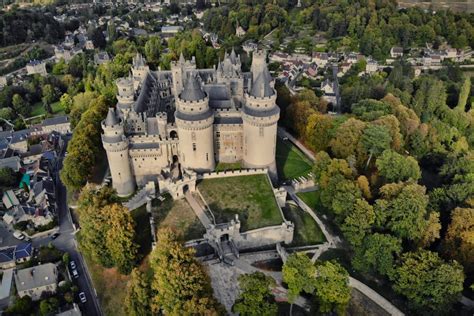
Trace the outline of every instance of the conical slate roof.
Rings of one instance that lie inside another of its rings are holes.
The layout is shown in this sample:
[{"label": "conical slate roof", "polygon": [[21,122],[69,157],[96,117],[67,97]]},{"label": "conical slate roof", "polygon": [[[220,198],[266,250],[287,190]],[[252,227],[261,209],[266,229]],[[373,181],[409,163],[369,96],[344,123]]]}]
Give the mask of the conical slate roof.
[{"label": "conical slate roof", "polygon": [[181,93],[179,97],[183,100],[186,101],[196,101],[201,100],[205,98],[205,94],[202,89],[200,84],[198,81],[196,76],[192,75],[191,75],[187,80],[182,92]]},{"label": "conical slate roof", "polygon": [[180,55],[179,60],[180,63],[184,64],[185,63],[185,59],[183,54],[181,51]]},{"label": "conical slate roof", "polygon": [[233,64],[235,64],[233,65],[237,64],[237,57],[234,49],[233,47],[230,55],[230,59],[232,63]]},{"label": "conical slate roof", "polygon": [[118,119],[116,116],[114,108],[109,108],[109,110],[107,116],[105,120],[105,125],[108,126],[112,126],[118,124]]},{"label": "conical slate roof", "polygon": [[252,86],[250,93],[250,95],[259,98],[269,97],[273,95],[274,95],[274,91],[272,87],[270,86],[271,76],[267,68],[266,64],[264,64],[262,68],[257,74],[253,81]]}]

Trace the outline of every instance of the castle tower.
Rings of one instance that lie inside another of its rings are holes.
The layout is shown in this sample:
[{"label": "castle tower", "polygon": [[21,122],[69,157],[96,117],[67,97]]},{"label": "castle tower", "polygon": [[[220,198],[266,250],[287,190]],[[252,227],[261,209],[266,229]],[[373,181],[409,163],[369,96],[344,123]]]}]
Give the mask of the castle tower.
[{"label": "castle tower", "polygon": [[118,89],[117,98],[118,102],[117,107],[122,113],[117,113],[120,115],[130,110],[134,100],[135,89],[134,88],[133,80],[130,76],[126,78],[120,78],[116,81],[117,91]]},{"label": "castle tower", "polygon": [[252,66],[252,84],[245,96],[244,105],[242,110],[244,145],[244,156],[243,163],[246,168],[268,168],[273,179],[277,179],[277,174],[275,157],[276,151],[277,123],[279,118],[280,110],[276,103],[276,92],[271,84],[271,76],[267,68],[264,56],[261,52],[254,54]]},{"label": "castle tower", "polygon": [[170,65],[172,76],[172,93],[175,95],[179,95],[183,89],[186,77],[186,73],[190,70],[195,70],[196,68],[194,57],[192,61],[186,61],[183,54],[181,53],[178,61],[173,61]]},{"label": "castle tower", "polygon": [[241,64],[240,55],[236,54],[233,48],[229,56],[226,51],[223,62],[219,62],[216,73],[217,75],[217,83],[229,83],[230,95],[240,97],[240,101],[243,97],[243,92],[244,82],[241,69]]},{"label": "castle tower", "polygon": [[128,196],[135,192],[135,180],[133,176],[129,160],[129,142],[124,133],[123,121],[117,117],[113,108],[110,108],[107,117],[101,124],[103,129],[102,140],[103,146],[106,151],[111,174],[113,187],[119,196]]},{"label": "castle tower", "polygon": [[137,53],[135,57],[133,59],[131,71],[132,71],[134,89],[137,91],[140,86],[140,85],[145,79],[149,71],[149,67],[150,66],[146,65],[146,61],[140,53]]},{"label": "castle tower", "polygon": [[202,89],[197,77],[192,74],[187,80],[183,90],[176,99],[176,106],[175,117],[178,135],[180,142],[179,146],[180,150],[180,155],[179,159],[181,164],[184,168],[189,168],[199,172],[209,171],[215,168],[214,148],[213,137],[213,129],[214,115],[209,106],[209,100],[207,95]]}]

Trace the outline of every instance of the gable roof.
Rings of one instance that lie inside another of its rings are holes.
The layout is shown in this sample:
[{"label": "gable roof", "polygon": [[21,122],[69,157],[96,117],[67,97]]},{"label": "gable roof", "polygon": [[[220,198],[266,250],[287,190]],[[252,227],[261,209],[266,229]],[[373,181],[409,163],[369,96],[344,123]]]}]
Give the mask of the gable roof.
[{"label": "gable roof", "polygon": [[33,248],[32,247],[32,243],[28,242],[24,243],[22,243],[16,246],[15,253],[15,258],[16,260],[30,257],[32,256],[32,252]]}]

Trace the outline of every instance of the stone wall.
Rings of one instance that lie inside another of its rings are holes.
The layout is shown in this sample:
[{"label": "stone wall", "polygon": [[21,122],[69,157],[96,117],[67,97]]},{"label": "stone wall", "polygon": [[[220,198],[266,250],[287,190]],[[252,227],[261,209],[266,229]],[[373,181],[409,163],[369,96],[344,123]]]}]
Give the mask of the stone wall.
[{"label": "stone wall", "polygon": [[198,175],[198,180],[209,179],[221,178],[238,176],[253,175],[263,174],[267,174],[268,170],[265,168],[257,168],[255,169],[249,169],[231,170],[216,172],[203,173]]},{"label": "stone wall", "polygon": [[293,239],[294,229],[294,225],[290,222],[284,222],[280,225],[276,226],[271,226],[248,231],[241,233],[239,238],[235,238],[234,241],[236,245],[239,250],[251,248],[255,248],[262,247],[275,244],[280,243],[290,244]]}]

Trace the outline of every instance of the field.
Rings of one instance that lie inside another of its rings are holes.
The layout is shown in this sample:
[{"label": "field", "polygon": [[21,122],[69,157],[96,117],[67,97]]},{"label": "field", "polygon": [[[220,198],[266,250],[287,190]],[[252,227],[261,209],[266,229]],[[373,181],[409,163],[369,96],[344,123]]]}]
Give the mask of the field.
[{"label": "field", "polygon": [[323,243],[326,241],[322,232],[318,225],[310,215],[302,210],[298,207],[293,205],[287,205],[283,210],[286,219],[294,223],[295,227],[294,239],[291,246],[303,246],[319,244]]},{"label": "field", "polygon": [[187,202],[184,200],[173,201],[170,195],[166,195],[166,199],[162,202],[155,200],[153,202],[152,214],[154,218],[158,228],[168,227],[172,229],[177,233],[185,240],[199,239],[203,237],[205,229]]},{"label": "field", "polygon": [[282,218],[272,191],[272,187],[268,180],[266,175],[252,175],[250,176],[242,176],[214,179],[207,179],[198,184],[198,188],[214,214],[218,223],[227,222],[234,218],[234,214],[238,214],[241,222],[241,230],[244,231],[272,225],[278,225],[282,223]]},{"label": "field", "polygon": [[[48,114],[45,109],[41,101],[37,103],[35,103],[31,109],[30,117],[32,117],[40,115],[46,115]],[[60,104],[59,100],[58,102],[53,103],[51,104],[52,112],[53,115],[60,115],[65,114],[64,109]]]},{"label": "field", "polygon": [[312,162],[296,147],[290,142],[279,138],[277,139],[276,158],[277,168],[280,179],[285,180],[289,180],[294,179],[298,177],[307,175],[311,171],[312,167]]}]

